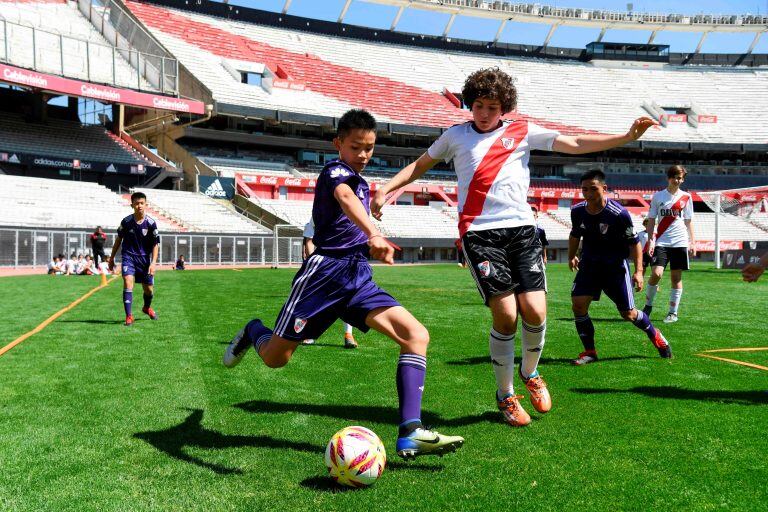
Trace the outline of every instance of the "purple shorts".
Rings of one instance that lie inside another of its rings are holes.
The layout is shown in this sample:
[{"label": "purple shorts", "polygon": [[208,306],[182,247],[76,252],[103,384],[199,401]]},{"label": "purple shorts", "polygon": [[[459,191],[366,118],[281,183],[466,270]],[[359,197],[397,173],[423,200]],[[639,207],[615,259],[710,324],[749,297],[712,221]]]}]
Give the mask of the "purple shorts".
[{"label": "purple shorts", "polygon": [[602,291],[613,301],[620,312],[629,311],[635,308],[634,295],[634,289],[631,277],[632,275],[627,260],[615,266],[605,265],[598,265],[582,262],[574,280],[571,296],[590,296],[598,302]]},{"label": "purple shorts", "polygon": [[365,322],[367,316],[372,310],[383,307],[391,307],[400,305],[390,294],[378,287],[373,280],[371,267],[363,254],[357,252],[343,256],[333,256],[315,253],[306,260],[294,278],[290,294],[279,315],[275,324],[274,334],[289,340],[299,341],[318,338],[339,318],[366,333],[369,329]]},{"label": "purple shorts", "polygon": [[123,255],[121,265],[122,276],[133,275],[136,283],[141,284],[154,285],[154,276],[147,274],[150,264],[149,258],[144,258],[140,257]]}]

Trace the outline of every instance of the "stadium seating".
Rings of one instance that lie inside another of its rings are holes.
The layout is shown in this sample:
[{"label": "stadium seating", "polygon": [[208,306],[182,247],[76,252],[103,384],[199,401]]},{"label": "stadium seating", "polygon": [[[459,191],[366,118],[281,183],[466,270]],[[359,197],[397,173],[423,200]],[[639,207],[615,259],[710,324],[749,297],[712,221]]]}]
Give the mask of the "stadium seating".
[{"label": "stadium seating", "polygon": [[[344,39],[240,22],[133,2],[126,4],[149,28],[213,93],[218,102],[251,107],[338,116],[351,105],[365,105],[383,120],[419,125],[445,127],[468,118],[468,111],[457,109],[442,94],[444,89],[458,92],[466,75],[482,67],[498,66],[517,77],[520,114],[567,133],[594,131],[624,133],[633,119],[646,114],[642,102],[654,102],[660,106],[687,105],[717,116],[717,124],[701,124],[697,129],[686,123],[669,123],[667,128],[650,130],[644,140],[708,142],[765,143],[768,130],[759,113],[768,111],[768,73],[754,69],[702,67],[632,68],[601,67],[592,63],[561,62],[467,54]],[[271,94],[260,87],[243,84],[225,70],[222,63],[239,60],[265,64],[274,69],[279,65],[294,82],[306,86],[306,90],[274,89]]]},{"label": "stadium seating", "polygon": [[0,118],[0,150],[11,153],[18,152],[53,157],[134,165],[139,164],[156,165],[147,160],[122,140],[100,126],[85,126],[77,122],[50,118],[45,124],[26,122],[22,116],[5,112]]},{"label": "stadium seating", "polygon": [[[22,177],[9,175],[0,175],[0,225],[18,227],[85,229],[89,230],[100,224],[106,229],[116,229],[122,219],[131,212],[128,200],[104,187],[94,183],[86,182]],[[161,232],[177,231],[179,227],[158,216],[156,219]]]},{"label": "stadium seating", "polygon": [[[3,60],[13,65],[91,82],[112,84],[123,87],[152,91],[156,90],[123,58],[120,52],[113,53],[112,46],[79,11],[76,2],[47,0],[40,2],[0,2],[0,17],[8,22],[5,30],[0,30],[0,53],[7,41],[9,55]],[[37,29],[33,46],[31,26]],[[63,47],[63,72],[61,49]],[[113,61],[116,65],[113,74]],[[33,54],[35,46],[38,53]]]},{"label": "stadium seating", "polygon": [[[720,218],[720,240],[739,241],[763,241],[768,240],[768,225],[762,228],[746,219],[723,213]],[[715,237],[715,213],[694,213],[693,227],[696,239],[700,241],[713,241]],[[559,209],[545,212],[562,225],[570,227],[570,209]],[[636,231],[642,230],[642,216],[632,215],[633,222]],[[554,236],[549,236],[549,231],[547,231],[549,240],[557,240]],[[569,234],[565,232],[565,240]]]},{"label": "stadium seating", "polygon": [[220,233],[265,234],[271,233],[268,229],[252,221],[221,204],[216,200],[199,193],[153,189],[137,188],[133,190],[145,193],[149,205],[192,232]]},{"label": "stadium seating", "polygon": [[[433,238],[454,239],[458,237],[458,231],[456,219],[450,214],[438,209],[427,206],[390,205],[385,207],[383,221],[372,219],[374,224],[385,236],[396,238]],[[309,220],[312,214],[312,201],[262,199],[250,199],[256,204],[281,219],[287,224],[303,227]]]}]

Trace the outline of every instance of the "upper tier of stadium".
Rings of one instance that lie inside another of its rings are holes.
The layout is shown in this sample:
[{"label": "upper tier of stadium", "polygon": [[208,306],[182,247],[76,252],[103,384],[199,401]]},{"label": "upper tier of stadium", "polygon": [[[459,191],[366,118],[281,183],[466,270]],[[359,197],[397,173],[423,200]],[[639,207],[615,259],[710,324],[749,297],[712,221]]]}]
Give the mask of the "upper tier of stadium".
[{"label": "upper tier of stadium", "polygon": [[[265,116],[276,111],[337,118],[350,107],[365,107],[387,123],[443,128],[468,120],[470,112],[457,106],[451,93],[459,93],[465,77],[476,69],[497,66],[516,77],[519,94],[518,112],[512,114],[570,134],[595,132],[610,133],[624,132],[634,118],[654,112],[688,112],[687,116],[670,118],[666,127],[649,131],[644,141],[764,144],[768,138],[768,126],[762,121],[768,111],[768,69],[695,66],[657,66],[641,63],[609,67],[577,61],[558,62],[549,60],[473,54],[336,37],[228,19],[151,4],[130,1],[125,4],[181,63],[211,90],[219,113]],[[242,72],[261,75],[261,85],[243,84]]]}]

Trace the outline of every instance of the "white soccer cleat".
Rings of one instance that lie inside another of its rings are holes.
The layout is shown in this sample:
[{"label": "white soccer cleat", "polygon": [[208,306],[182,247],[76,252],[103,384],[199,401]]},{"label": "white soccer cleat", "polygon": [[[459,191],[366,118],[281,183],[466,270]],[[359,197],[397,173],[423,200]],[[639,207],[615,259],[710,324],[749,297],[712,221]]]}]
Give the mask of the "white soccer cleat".
[{"label": "white soccer cleat", "polygon": [[304,345],[311,345],[315,343],[315,339],[307,338],[309,339],[306,339],[302,340],[301,344]]},{"label": "white soccer cleat", "polygon": [[663,320],[664,323],[674,323],[678,321],[678,315],[674,313],[669,313]]},{"label": "white soccer cleat", "polygon": [[572,361],[572,365],[580,366],[596,362],[598,359],[596,351],[585,351],[580,353],[578,358]]},{"label": "white soccer cleat", "polygon": [[245,334],[245,328],[243,328],[235,335],[226,348],[222,360],[223,365],[228,368],[233,368],[239,364],[247,352],[251,344]]}]

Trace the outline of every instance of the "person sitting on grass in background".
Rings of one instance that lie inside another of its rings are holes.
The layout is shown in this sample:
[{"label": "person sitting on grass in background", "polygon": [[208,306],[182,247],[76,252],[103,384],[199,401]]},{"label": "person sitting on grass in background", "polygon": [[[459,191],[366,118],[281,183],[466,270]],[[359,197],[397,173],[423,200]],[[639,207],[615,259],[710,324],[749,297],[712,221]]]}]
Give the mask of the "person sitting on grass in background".
[{"label": "person sitting on grass in background", "polygon": [[49,262],[48,267],[47,274],[52,275],[59,275],[62,273],[60,264],[60,260],[59,256],[54,256],[51,262]]},{"label": "person sitting on grass in background", "polygon": [[181,271],[185,270],[185,257],[182,253],[176,261],[174,266],[174,270],[178,270]]}]

